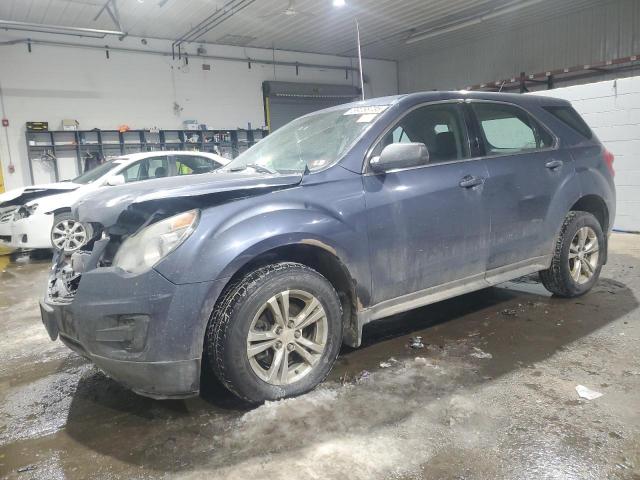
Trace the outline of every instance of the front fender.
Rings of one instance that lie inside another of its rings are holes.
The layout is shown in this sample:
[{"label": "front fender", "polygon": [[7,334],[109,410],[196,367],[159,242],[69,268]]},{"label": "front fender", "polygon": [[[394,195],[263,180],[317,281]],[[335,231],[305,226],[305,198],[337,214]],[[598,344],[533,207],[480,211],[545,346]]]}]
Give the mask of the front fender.
[{"label": "front fender", "polygon": [[357,284],[364,286],[367,294],[370,285],[368,265],[368,247],[366,229],[361,220],[364,201],[362,196],[354,196],[353,186],[346,186],[350,193],[349,202],[336,202],[338,195],[323,203],[311,200],[313,187],[307,187],[303,196],[298,188],[296,200],[286,198],[291,192],[284,191],[271,194],[257,205],[254,198],[241,200],[203,210],[198,227],[189,239],[155,268],[173,283],[182,284],[228,279],[255,257],[273,249],[290,245],[306,244],[321,248],[337,257],[341,261]]},{"label": "front fender", "polygon": [[47,214],[54,215],[63,211],[71,211],[71,207],[82,195],[74,191],[69,193],[50,196],[38,201],[41,205],[43,213]]}]

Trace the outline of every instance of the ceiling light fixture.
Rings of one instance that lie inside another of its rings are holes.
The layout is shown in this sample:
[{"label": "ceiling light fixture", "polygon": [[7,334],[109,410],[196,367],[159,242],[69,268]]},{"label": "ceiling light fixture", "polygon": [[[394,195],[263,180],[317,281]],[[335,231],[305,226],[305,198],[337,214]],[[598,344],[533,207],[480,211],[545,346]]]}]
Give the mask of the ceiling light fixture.
[{"label": "ceiling light fixture", "polygon": [[338,8],[343,7],[346,5],[346,1],[344,0],[333,0],[333,6]]},{"label": "ceiling light fixture", "polygon": [[526,0],[520,3],[513,3],[504,7],[490,10],[479,16],[448,26],[441,28],[436,28],[420,33],[414,35],[408,38],[405,43],[408,44],[412,44],[421,41],[447,33],[453,32],[469,26],[475,25],[494,18],[540,3],[547,0]]}]

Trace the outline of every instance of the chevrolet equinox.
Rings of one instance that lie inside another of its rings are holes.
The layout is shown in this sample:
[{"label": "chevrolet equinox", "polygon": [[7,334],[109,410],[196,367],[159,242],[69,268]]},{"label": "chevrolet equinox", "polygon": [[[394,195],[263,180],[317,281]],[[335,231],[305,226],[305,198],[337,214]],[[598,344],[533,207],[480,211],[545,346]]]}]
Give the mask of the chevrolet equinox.
[{"label": "chevrolet equinox", "polygon": [[330,372],[342,343],[358,347],[365,323],[536,272],[547,290],[560,297],[577,297],[592,289],[607,258],[607,242],[615,212],[613,158],[567,101],[539,96],[474,92],[429,92],[374,99],[330,108],[301,117],[280,128],[217,172],[108,187],[81,199],[73,208],[73,216],[93,234],[78,251],[56,253],[41,310],[42,318],[52,340],[59,339],[117,380],[142,395],[157,398],[179,398],[198,394],[201,382],[215,376],[232,392],[251,403],[298,395],[316,387]]}]

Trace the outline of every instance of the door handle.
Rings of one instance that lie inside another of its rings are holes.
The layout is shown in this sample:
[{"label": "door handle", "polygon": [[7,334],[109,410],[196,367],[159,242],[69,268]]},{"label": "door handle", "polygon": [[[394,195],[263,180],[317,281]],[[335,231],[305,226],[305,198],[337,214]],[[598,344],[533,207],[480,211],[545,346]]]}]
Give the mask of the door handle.
[{"label": "door handle", "polygon": [[484,183],[484,179],[485,178],[476,176],[467,175],[461,179],[459,183],[459,186],[463,188],[471,188],[480,185]]},{"label": "door handle", "polygon": [[545,165],[545,167],[551,170],[553,170],[557,169],[563,165],[563,161],[559,160],[554,160],[547,162]]}]

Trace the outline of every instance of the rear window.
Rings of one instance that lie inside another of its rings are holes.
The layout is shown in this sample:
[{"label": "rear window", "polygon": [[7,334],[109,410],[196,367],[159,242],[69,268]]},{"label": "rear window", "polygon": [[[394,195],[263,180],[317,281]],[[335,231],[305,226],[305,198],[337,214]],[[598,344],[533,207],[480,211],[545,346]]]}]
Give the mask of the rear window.
[{"label": "rear window", "polygon": [[584,137],[588,139],[591,139],[593,135],[589,127],[579,114],[570,106],[549,106],[543,108],[564,123],[576,131]]}]

